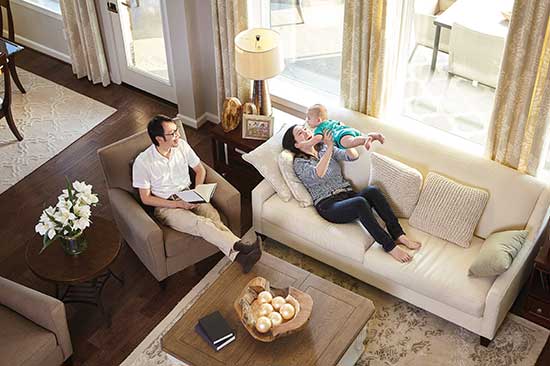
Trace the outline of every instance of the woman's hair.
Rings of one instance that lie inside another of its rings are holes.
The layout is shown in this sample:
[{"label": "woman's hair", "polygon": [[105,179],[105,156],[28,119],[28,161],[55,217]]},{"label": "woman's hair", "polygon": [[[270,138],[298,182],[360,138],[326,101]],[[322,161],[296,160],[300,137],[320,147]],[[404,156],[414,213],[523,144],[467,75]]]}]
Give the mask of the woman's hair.
[{"label": "woman's hair", "polygon": [[[312,156],[308,154],[297,148],[295,145],[296,142],[293,133],[294,129],[297,125],[296,124],[287,129],[287,130],[284,135],[282,140],[282,144],[283,148],[288,150],[295,154],[295,157],[308,158]],[[318,150],[319,146],[318,145],[314,147]]]}]

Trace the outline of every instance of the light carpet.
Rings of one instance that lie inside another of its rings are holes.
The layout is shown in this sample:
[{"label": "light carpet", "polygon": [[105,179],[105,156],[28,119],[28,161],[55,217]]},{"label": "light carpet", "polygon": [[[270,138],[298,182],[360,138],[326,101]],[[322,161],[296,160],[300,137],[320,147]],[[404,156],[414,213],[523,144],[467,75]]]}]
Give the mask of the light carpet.
[{"label": "light carpet", "polygon": [[[522,318],[509,313],[495,337],[488,348],[479,345],[479,336],[423,310],[398,299],[335,269],[291,249],[268,238],[264,244],[264,248],[267,252],[372,300],[376,307],[376,312],[368,324],[368,335],[365,344],[365,350],[356,366],[401,365],[423,366],[436,365],[458,365],[462,366],[485,365],[490,366],[513,365],[520,366],[534,365],[546,342],[550,331]],[[197,299],[216,279],[230,263],[225,257],[183,298],[169,314],[140,344],[120,366],[166,366],[181,365],[166,355],[161,349],[160,339]]]},{"label": "light carpet", "polygon": [[[18,75],[27,92],[23,95],[14,85],[13,92],[12,113],[19,131],[24,137],[24,141],[18,142],[10,130],[5,119],[0,119],[0,193],[5,191],[53,157],[108,117],[117,111],[115,109],[34,74],[18,68]],[[3,95],[3,86],[0,90],[0,95]]]}]

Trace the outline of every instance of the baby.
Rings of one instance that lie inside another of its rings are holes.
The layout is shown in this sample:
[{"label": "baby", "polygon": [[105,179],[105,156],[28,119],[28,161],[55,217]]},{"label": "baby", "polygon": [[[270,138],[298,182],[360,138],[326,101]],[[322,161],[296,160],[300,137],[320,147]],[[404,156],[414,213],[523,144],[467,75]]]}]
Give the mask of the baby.
[{"label": "baby", "polygon": [[340,121],[328,120],[328,115],[326,107],[320,104],[316,104],[308,108],[306,115],[306,123],[313,131],[313,137],[299,144],[305,147],[314,146],[322,141],[324,132],[332,132],[333,140],[337,148],[345,149],[357,147],[363,145],[369,151],[373,141],[378,141],[384,144],[384,136],[379,133],[370,133],[366,136],[356,129],[343,125]]}]

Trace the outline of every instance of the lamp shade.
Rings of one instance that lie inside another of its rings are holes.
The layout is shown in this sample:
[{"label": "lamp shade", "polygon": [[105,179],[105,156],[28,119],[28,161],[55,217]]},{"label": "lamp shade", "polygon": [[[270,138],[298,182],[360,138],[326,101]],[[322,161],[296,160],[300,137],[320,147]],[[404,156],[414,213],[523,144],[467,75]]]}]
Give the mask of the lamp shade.
[{"label": "lamp shade", "polygon": [[255,28],[240,32],[235,38],[235,55],[236,69],[239,74],[247,79],[256,80],[264,80],[272,78],[276,76],[282,72],[284,68],[283,54],[279,43],[280,37],[278,33],[270,29],[262,28]]}]

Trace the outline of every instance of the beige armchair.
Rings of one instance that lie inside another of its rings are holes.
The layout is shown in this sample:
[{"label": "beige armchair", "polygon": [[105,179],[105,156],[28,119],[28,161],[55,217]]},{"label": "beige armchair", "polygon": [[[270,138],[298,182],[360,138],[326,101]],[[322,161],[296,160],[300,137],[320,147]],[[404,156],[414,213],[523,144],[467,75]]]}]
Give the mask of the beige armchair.
[{"label": "beige armchair", "polygon": [[0,366],[16,366],[20,365],[31,366],[59,366],[72,355],[73,351],[67,324],[64,304],[59,300],[1,277],[0,278]]},{"label": "beige armchair", "polygon": [[[219,251],[217,247],[199,237],[179,232],[157,222],[144,208],[140,203],[138,191],[132,187],[131,164],[137,155],[152,144],[146,130],[100,149],[98,153],[107,184],[109,198],[115,221],[122,236],[151,273],[159,282],[164,280],[171,275]],[[206,172],[206,183],[218,183],[212,203],[219,211],[223,221],[236,235],[240,237],[241,223],[240,219],[241,213],[240,193],[221,176],[211,168],[205,164]],[[185,135],[182,125],[178,123],[181,135],[185,140]]]},{"label": "beige armchair", "polygon": [[[420,45],[431,48],[434,46],[435,30],[434,19],[453,4],[456,0],[415,0],[414,5],[414,23],[415,45],[414,49],[410,57],[411,60],[418,45]],[[443,28],[441,30],[439,46],[439,50],[445,52],[449,52],[449,47],[450,33],[449,29]]]}]

